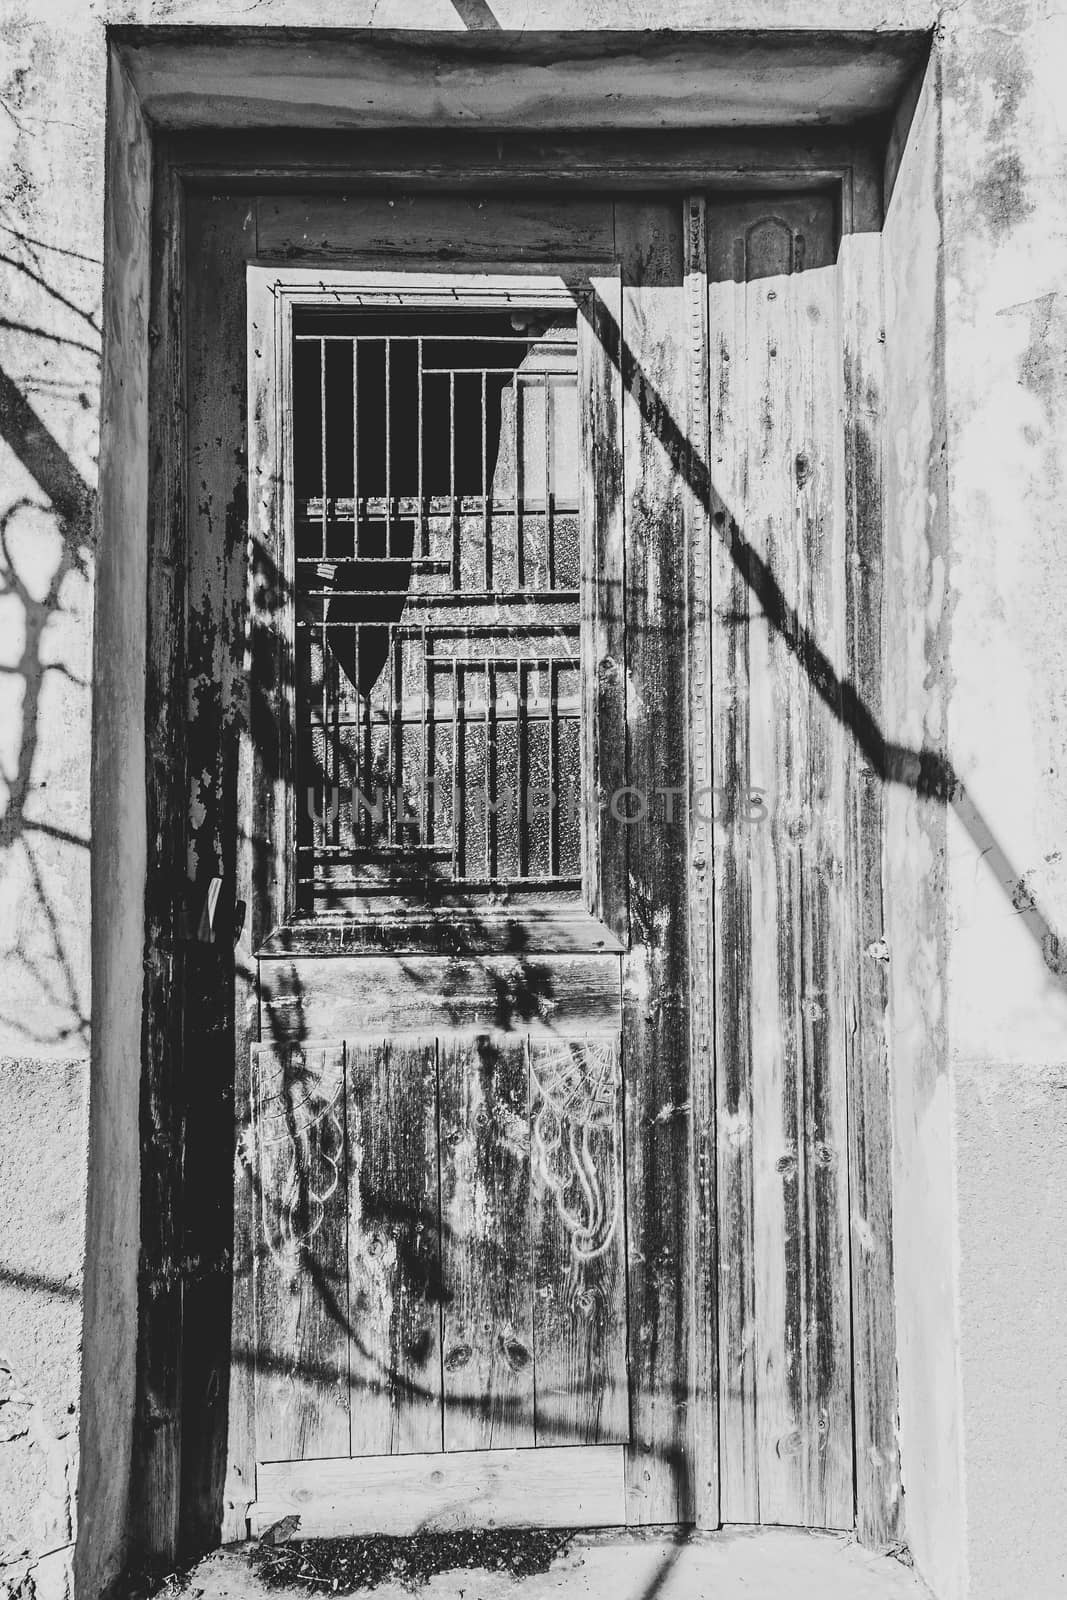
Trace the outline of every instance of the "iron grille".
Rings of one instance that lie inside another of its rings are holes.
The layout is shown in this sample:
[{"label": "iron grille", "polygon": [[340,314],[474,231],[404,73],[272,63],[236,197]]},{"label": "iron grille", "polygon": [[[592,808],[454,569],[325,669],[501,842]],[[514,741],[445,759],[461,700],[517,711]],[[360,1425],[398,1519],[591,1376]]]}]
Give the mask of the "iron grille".
[{"label": "iron grille", "polygon": [[294,336],[293,387],[295,538],[298,901],[302,910],[344,909],[370,897],[432,898],[442,892],[572,895],[580,888],[580,757],[578,431],[574,319],[545,326],[519,316],[398,312],[388,320],[372,314],[298,322]]}]

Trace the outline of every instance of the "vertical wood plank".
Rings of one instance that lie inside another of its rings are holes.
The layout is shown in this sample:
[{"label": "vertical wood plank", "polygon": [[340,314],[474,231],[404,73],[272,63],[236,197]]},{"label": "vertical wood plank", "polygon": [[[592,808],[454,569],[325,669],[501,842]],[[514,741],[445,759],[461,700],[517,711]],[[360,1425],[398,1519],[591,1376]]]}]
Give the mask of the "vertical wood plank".
[{"label": "vertical wood plank", "polygon": [[[803,1069],[799,1057],[800,948],[798,855],[786,831],[790,820],[802,816],[800,793],[807,753],[796,678],[784,639],[772,615],[761,608],[749,623],[749,824],[747,860],[751,899],[747,936],[751,951],[754,1263],[759,1504],[761,1521],[801,1521],[801,1489],[796,1470],[803,1444],[799,1431],[803,1380],[802,1279],[805,1155],[798,1138],[798,1093],[803,1094]],[[743,236],[746,281],[745,360],[748,378],[743,428],[748,446],[748,491],[742,529],[782,591],[795,604],[800,567],[792,510],[791,451],[792,302],[790,287],[793,241],[791,228],[775,216],[747,218]]]},{"label": "vertical wood plank", "polygon": [[173,716],[175,697],[181,695],[185,662],[185,500],[182,402],[185,216],[181,186],[168,172],[165,151],[154,152],[150,322],[163,336],[149,344],[147,373],[150,401],[148,429],[149,473],[145,699],[146,861],[140,1156],[140,1245],[138,1299],[138,1374],[129,1537],[132,1548],[151,1560],[173,1561],[181,1532],[181,1435],[183,1374],[181,1174],[184,1166],[185,1118],[181,1052],[184,975],[180,889],[184,876],[186,719]]},{"label": "vertical wood plank", "polygon": [[347,1307],[347,1197],[345,1147],[344,1049],[340,1045],[255,1046],[253,1053],[256,1214],[255,1259],[257,1460],[294,1460],[349,1453],[349,1381]]},{"label": "vertical wood plank", "polygon": [[[233,943],[251,880],[242,865],[248,829],[239,825],[240,741],[247,724],[247,674],[244,661],[247,584],[247,489],[243,451],[234,447],[246,434],[245,260],[253,243],[244,225],[248,208],[239,198],[196,195],[188,203],[186,404],[188,435],[187,687],[186,876],[189,887],[186,916],[185,1072],[188,1099],[186,1169],[199,1175],[187,1188],[185,1255],[199,1266],[186,1285],[184,1313],[188,1329],[182,1459],[184,1536],[207,1547],[217,1537],[220,1497],[224,1537],[244,1537],[248,1505],[254,1497],[254,1327],[252,1298],[250,1045],[258,1038],[254,967],[246,944],[238,954]],[[202,910],[213,878],[221,881],[213,928],[206,930]],[[232,1220],[233,1250],[226,1249]]]},{"label": "vertical wood plank", "polygon": [[[798,776],[798,808],[785,822],[797,844],[799,963],[797,1146],[803,1153],[803,1192],[797,1184],[799,1304],[801,1521],[814,1526],[851,1527],[854,1520],[848,1198],[847,1037],[851,1014],[850,971],[845,944],[849,899],[855,888],[846,877],[849,751],[839,692],[827,693],[800,657],[795,673],[805,758]],[[822,215],[814,207],[800,218],[794,231],[792,396],[798,629],[818,643],[839,684],[846,680],[847,563],[844,494],[844,431],[838,272],[834,262],[832,211],[828,200]]]},{"label": "vertical wood plank", "polygon": [[451,1451],[534,1444],[534,1398],[533,1261],[530,1209],[529,1081],[524,1037],[441,1041],[439,1103],[441,1180],[442,1354],[445,1450]]},{"label": "vertical wood plank", "polygon": [[[855,889],[850,908],[848,955],[854,973],[855,1023],[847,1036],[852,1299],[857,1529],[861,1542],[879,1548],[899,1539],[901,1520],[900,1464],[896,1433],[897,1400],[892,1238],[892,1167],[889,1070],[886,1034],[887,976],[882,954],[884,934],[882,874],[882,778],[861,738],[851,747],[848,876]],[[848,549],[847,648],[850,682],[873,727],[882,728],[882,481],[884,362],[880,229],[882,219],[879,174],[869,152],[859,150],[846,199],[840,275],[844,356]]]},{"label": "vertical wood plank", "polygon": [[437,1136],[437,1051],[434,1039],[354,1041],[348,1045],[348,1149],[350,1169],[348,1244],[352,1456],[442,1450],[441,1297],[440,1220]]},{"label": "vertical wood plank", "polygon": [[731,507],[741,516],[747,483],[746,433],[745,291],[743,270],[735,282],[734,236],[728,215],[719,207],[709,207],[707,221],[709,257],[709,347],[712,353],[709,431],[709,503],[714,533],[710,554],[713,615],[711,635],[713,811],[718,819],[713,842],[715,1002],[716,1148],[718,1227],[718,1317],[720,1424],[720,1509],[724,1522],[753,1523],[759,1520],[757,1460],[752,1143],[751,953],[747,932],[750,920],[750,883],[745,869],[750,771],[748,716],[748,629],[753,601],[730,547]]},{"label": "vertical wood plank", "polygon": [[626,669],[625,567],[622,450],[621,282],[617,275],[591,278],[590,293],[579,298],[578,341],[578,378],[580,445],[579,495],[583,551],[581,586],[582,731],[584,775],[583,838],[583,880],[587,906],[624,944],[628,937],[627,831],[611,802],[626,783],[625,677]]},{"label": "vertical wood plank", "polygon": [[[844,667],[845,572],[839,334],[830,199],[820,197],[717,206],[713,213],[711,313],[719,338],[715,426],[718,518],[726,542],[719,569],[730,610],[717,609],[723,677],[715,696],[722,826],[717,939],[746,945],[744,974],[725,950],[720,958],[719,1106],[723,1212],[729,1210],[736,1244],[723,1237],[724,1515],[829,1526],[852,1525],[852,1488],[845,1079],[845,740],[833,685]],[[747,1006],[747,1029],[728,1013]]]},{"label": "vertical wood plank", "polygon": [[[220,607],[228,645],[225,663],[226,841],[234,849],[233,1007],[233,1242],[231,1296],[231,1356],[221,1537],[224,1543],[247,1537],[248,1508],[256,1496],[254,1257],[256,1208],[250,1047],[260,1040],[260,966],[256,958],[250,909],[255,903],[257,864],[262,849],[251,820],[257,759],[252,714],[254,699],[249,632],[248,481],[237,479],[245,499],[235,494],[226,519],[225,596]],[[224,285],[211,303],[245,331],[240,348],[247,374],[240,431],[247,437],[249,416],[260,415],[272,360],[273,300],[261,278],[246,276],[233,256],[239,248],[246,256],[256,242],[247,233],[247,211],[230,202],[229,227],[214,243],[214,251],[225,252]],[[205,364],[237,333],[219,338],[218,325],[208,319],[202,335]],[[210,365],[204,379],[225,393],[227,406],[240,405],[240,386],[227,387]],[[271,443],[254,430],[259,447],[249,452],[249,471],[264,471],[263,453]],[[299,1042],[299,1029],[271,1037],[270,1043]],[[214,437],[224,442],[230,430],[219,427]]]},{"label": "vertical wood plank", "polygon": [[537,1445],[623,1443],[630,1435],[625,1351],[627,1338],[620,1068],[618,1039],[529,1041],[533,1232],[535,1245],[534,1320],[536,1439]]},{"label": "vertical wood plank", "polygon": [[707,255],[706,203],[703,196],[692,196],[685,204],[685,287],[687,311],[689,395],[687,433],[690,454],[686,506],[688,587],[687,700],[689,719],[689,850],[692,1127],[691,1177],[694,1199],[692,1263],[692,1368],[694,1517],[699,1528],[719,1526],[718,1354],[717,1345],[717,1239],[715,1181],[715,1102],[713,1056],[713,788],[711,712],[710,544],[711,530],[707,477],[709,430],[708,402]]},{"label": "vertical wood plank", "polygon": [[293,912],[296,795],[293,762],[295,637],[292,471],[292,337],[290,303],[274,292],[269,272],[254,265],[247,270],[248,338],[248,418],[249,462],[246,591],[250,599],[247,626],[247,746],[250,756],[247,827],[252,841],[253,894],[249,907],[250,936],[254,949]]},{"label": "vertical wood plank", "polygon": [[[627,1463],[627,1516],[630,1523],[690,1522],[694,1513],[690,1378],[691,1103],[689,1066],[688,871],[685,808],[677,799],[687,791],[687,721],[685,652],[686,592],[684,472],[689,460],[685,429],[689,399],[684,352],[686,322],[681,205],[676,201],[616,205],[616,241],[623,285],[618,357],[623,379],[622,424],[625,486],[628,792],[615,800],[626,825],[630,911],[630,948],[624,960],[623,1036],[630,1304],[631,1443]],[[663,790],[674,791],[668,815]]]}]

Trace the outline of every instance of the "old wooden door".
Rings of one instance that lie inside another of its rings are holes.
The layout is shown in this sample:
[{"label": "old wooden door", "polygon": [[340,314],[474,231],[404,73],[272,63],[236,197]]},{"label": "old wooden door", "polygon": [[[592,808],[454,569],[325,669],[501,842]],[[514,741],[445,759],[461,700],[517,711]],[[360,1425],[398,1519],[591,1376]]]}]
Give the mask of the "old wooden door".
[{"label": "old wooden door", "polygon": [[[682,415],[689,400],[681,201],[366,201],[260,201],[247,283],[250,577],[246,659],[248,706],[236,796],[249,921],[242,940],[248,1110],[238,1173],[235,1330],[248,1378],[232,1377],[231,1469],[255,1529],[295,1510],[305,1532],[409,1528],[440,1520],[600,1524],[691,1520],[695,1500],[691,1355],[691,1121],[685,805],[664,825],[655,797],[686,792],[684,474],[646,395]],[[281,268],[295,251],[315,264]]]},{"label": "old wooden door", "polygon": [[[846,346],[841,217],[830,194],[736,198],[192,196],[188,210],[189,866],[200,937],[236,903],[236,956],[186,991],[185,1052],[205,1061],[185,1159],[214,1154],[210,1096],[237,1127],[225,1534],[297,1513],[308,1534],[488,1521],[549,1524],[785,1522],[851,1527],[857,1482],[867,1531],[892,1528],[896,1495],[876,791],[854,748],[876,655],[877,524],[860,500],[876,482],[849,411],[878,404],[865,359]],[[233,1102],[219,1087],[221,1053],[233,1062]]]}]

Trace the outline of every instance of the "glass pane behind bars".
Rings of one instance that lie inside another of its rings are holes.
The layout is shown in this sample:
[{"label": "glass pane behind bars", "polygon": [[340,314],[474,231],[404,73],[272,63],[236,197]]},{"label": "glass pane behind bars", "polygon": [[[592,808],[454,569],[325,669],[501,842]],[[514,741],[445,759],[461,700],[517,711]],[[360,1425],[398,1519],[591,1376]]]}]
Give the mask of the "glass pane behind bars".
[{"label": "glass pane behind bars", "polygon": [[520,316],[409,313],[298,321],[295,335],[293,398],[297,661],[297,831],[299,904],[304,911],[350,908],[386,896],[422,901],[443,891],[572,894],[580,886],[580,769],[578,432],[575,324]]}]

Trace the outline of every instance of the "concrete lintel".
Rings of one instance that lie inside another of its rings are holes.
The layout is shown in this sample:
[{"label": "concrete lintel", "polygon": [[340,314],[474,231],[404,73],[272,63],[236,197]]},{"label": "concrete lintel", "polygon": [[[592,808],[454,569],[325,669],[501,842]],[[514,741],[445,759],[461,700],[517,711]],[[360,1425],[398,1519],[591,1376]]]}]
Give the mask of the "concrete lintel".
[{"label": "concrete lintel", "polygon": [[890,115],[930,42],[925,32],[792,31],[444,32],[381,30],[187,28],[112,28],[109,33],[149,120],[160,129],[283,127],[306,130],[413,127],[506,129],[701,128],[844,125]]}]

